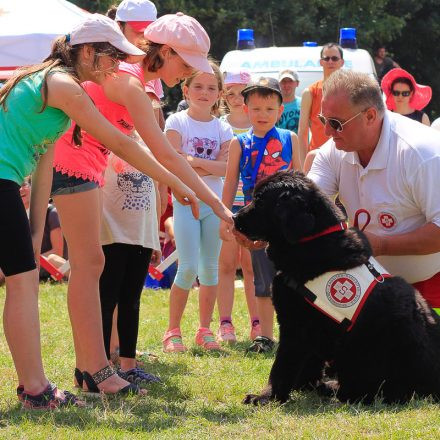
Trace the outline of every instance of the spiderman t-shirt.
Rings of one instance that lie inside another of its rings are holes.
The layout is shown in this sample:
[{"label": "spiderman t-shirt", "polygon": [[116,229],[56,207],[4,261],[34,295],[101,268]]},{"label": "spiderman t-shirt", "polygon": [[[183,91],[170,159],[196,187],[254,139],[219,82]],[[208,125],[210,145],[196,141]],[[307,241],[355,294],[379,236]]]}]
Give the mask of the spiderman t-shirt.
[{"label": "spiderman t-shirt", "polygon": [[291,169],[292,163],[292,152],[291,131],[274,127],[268,132],[264,138],[257,137],[253,134],[252,129],[245,133],[237,136],[242,150],[240,162],[240,172],[243,183],[243,191],[246,205],[252,200],[252,193],[256,183],[265,177],[273,174],[281,170]]}]

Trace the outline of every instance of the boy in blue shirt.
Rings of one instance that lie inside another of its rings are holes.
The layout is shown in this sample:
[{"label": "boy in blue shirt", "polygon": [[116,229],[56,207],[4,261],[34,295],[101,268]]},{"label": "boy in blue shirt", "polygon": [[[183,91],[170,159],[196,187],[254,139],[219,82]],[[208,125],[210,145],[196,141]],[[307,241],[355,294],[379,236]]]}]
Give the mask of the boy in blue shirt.
[{"label": "boy in blue shirt", "polygon": [[[255,185],[263,178],[280,170],[291,169],[300,170],[299,147],[297,135],[291,131],[274,127],[283,111],[282,96],[278,81],[272,78],[263,77],[247,87],[242,91],[244,98],[244,110],[248,114],[252,127],[249,131],[234,138],[230,143],[226,175],[224,185],[222,200],[227,207],[231,208],[235,196],[240,174],[243,182],[243,191],[246,204],[250,203]],[[248,350],[256,352],[269,352],[274,348],[273,331],[273,324],[274,310],[271,298],[271,285],[275,272],[273,265],[267,256],[264,249],[251,250],[257,304],[262,334],[255,339]],[[229,240],[232,232],[231,225],[221,221],[220,234],[222,239]]]}]

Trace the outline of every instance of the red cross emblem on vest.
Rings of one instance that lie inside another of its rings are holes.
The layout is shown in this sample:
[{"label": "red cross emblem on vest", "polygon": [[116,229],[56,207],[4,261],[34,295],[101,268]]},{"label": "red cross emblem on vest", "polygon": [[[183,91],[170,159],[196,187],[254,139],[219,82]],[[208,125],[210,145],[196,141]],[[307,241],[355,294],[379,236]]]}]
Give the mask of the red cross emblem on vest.
[{"label": "red cross emblem on vest", "polygon": [[361,293],[361,289],[358,281],[352,275],[345,273],[341,273],[331,277],[326,286],[326,294],[329,301],[337,307],[350,307],[358,301]]},{"label": "red cross emblem on vest", "polygon": [[397,223],[397,221],[394,215],[390,213],[386,212],[381,212],[378,217],[379,223],[384,229],[389,230],[395,227]]}]

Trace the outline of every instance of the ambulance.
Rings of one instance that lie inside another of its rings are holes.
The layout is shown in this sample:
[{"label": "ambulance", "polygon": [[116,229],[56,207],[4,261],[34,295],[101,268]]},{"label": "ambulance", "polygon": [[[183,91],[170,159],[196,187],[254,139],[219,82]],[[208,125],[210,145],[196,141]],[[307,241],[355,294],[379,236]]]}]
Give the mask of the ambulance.
[{"label": "ambulance", "polygon": [[[299,85],[296,90],[296,95],[300,96],[303,90],[314,82],[322,79],[322,68],[320,64],[320,53],[323,47],[314,42],[304,42],[303,46],[255,48],[253,44],[253,31],[249,29],[240,29],[238,32],[237,49],[226,53],[221,63],[220,68],[221,72],[247,70],[255,80],[262,76],[272,77],[277,79],[280,72],[286,69],[296,70],[299,76]],[[372,58],[366,50],[356,48],[356,31],[352,28],[342,28],[340,34],[340,44],[343,48],[344,64],[343,68],[363,72],[375,77],[376,73]]]}]

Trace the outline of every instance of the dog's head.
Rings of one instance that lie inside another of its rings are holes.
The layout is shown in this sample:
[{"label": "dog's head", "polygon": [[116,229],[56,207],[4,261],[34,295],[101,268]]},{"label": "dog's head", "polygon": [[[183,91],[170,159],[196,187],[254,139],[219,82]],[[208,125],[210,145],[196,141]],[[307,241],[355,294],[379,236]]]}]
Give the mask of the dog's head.
[{"label": "dog's head", "polygon": [[235,228],[252,240],[263,240],[272,243],[286,242],[290,244],[295,244],[302,238],[333,225],[344,220],[342,214],[332,201],[325,196],[311,180],[304,176],[301,172],[281,171],[264,179],[256,185],[252,202],[237,213],[234,218]]}]

